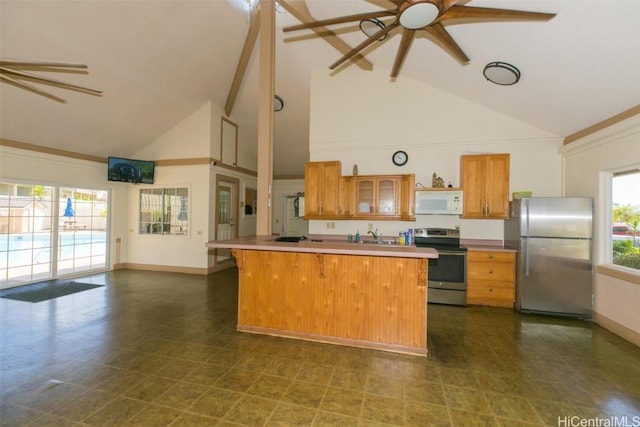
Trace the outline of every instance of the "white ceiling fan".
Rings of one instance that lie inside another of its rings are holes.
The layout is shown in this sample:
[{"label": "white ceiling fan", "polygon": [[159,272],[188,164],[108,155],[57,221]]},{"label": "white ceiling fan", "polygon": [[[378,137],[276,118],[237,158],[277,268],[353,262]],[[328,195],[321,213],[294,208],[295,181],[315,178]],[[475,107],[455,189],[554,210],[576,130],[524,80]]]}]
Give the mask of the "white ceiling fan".
[{"label": "white ceiling fan", "polygon": [[0,59],[0,81],[4,82],[54,100],[62,103],[66,103],[65,99],[58,97],[27,82],[42,84],[89,94],[96,96],[102,96],[102,91],[97,90],[84,87],[41,76],[29,71],[46,72],[71,73],[82,73],[86,74],[87,65],[75,63],[47,61],[39,61],[8,59]]}]

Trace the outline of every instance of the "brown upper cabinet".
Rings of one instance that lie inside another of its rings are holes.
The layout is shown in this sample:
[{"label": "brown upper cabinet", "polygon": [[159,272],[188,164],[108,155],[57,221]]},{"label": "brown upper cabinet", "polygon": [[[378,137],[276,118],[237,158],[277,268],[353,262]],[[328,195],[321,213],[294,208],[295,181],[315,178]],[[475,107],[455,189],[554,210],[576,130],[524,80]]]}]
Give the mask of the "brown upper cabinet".
[{"label": "brown upper cabinet", "polygon": [[305,165],[305,213],[304,215],[306,219],[324,219],[335,218],[339,216],[339,192],[341,173],[341,162],[337,161],[329,161],[327,162],[307,162]]},{"label": "brown upper cabinet", "polygon": [[461,182],[464,193],[464,205],[462,218],[473,219],[504,219],[509,217],[509,192],[510,154],[489,154],[487,155],[461,155]]},{"label": "brown upper cabinet", "polygon": [[357,218],[382,217],[399,217],[399,193],[400,187],[399,176],[354,176],[356,208],[355,215]]},{"label": "brown upper cabinet", "polygon": [[413,174],[401,175],[340,176],[341,166],[339,161],[329,162],[307,162],[305,166],[305,219],[364,219],[415,220],[414,206],[415,178]]},{"label": "brown upper cabinet", "polygon": [[400,206],[401,210],[400,215],[402,220],[415,221],[415,174],[407,174],[401,176],[401,194],[400,196],[401,202]]}]

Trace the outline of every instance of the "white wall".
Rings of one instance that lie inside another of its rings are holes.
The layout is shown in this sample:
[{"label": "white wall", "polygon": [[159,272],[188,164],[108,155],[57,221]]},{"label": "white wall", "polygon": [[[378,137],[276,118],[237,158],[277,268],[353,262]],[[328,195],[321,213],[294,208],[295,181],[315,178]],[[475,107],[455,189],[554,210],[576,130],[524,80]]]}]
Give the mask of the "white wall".
[{"label": "white wall", "polygon": [[129,184],[107,181],[107,163],[98,163],[7,147],[0,145],[0,179],[33,184],[54,184],[111,190],[111,202],[109,240],[111,250],[109,255],[110,267],[119,260],[115,258],[116,238],[122,238],[120,263],[127,258],[127,213]]},{"label": "white wall", "polygon": [[[562,151],[564,160],[565,176],[564,195],[593,197],[595,208],[594,218],[595,232],[594,237],[595,263],[599,265],[610,262],[611,219],[610,214],[610,176],[614,172],[632,168],[640,168],[640,114],[565,146]],[[631,269],[610,265],[611,269],[619,269],[638,276],[638,280],[634,283],[600,272],[596,272],[594,289],[596,318],[602,317],[631,331],[640,337],[640,274]]]},{"label": "white wall", "polygon": [[[208,241],[209,219],[209,202],[208,198],[210,165],[205,165],[173,166],[157,167],[153,185],[130,185],[127,222],[128,226],[128,263],[174,267],[207,268],[207,249],[204,244]],[[139,209],[139,193],[142,188],[160,188],[162,187],[174,188],[179,187],[189,187],[189,234],[184,236],[140,234],[138,225]]]},{"label": "white wall", "polygon": [[206,157],[210,157],[211,146],[210,142],[212,137],[210,121],[212,104],[211,102],[207,102],[188,117],[134,155],[134,158],[153,160],[178,159]]},{"label": "white wall", "polygon": [[[215,214],[216,210],[215,177],[217,173],[240,179],[238,203],[243,202],[243,190],[245,186],[256,187],[256,177],[234,171],[206,164],[205,165],[157,166],[155,180],[153,186],[135,186],[130,188],[128,209],[129,255],[127,262],[136,264],[157,265],[176,267],[209,268],[214,261],[205,245],[206,241],[215,240]],[[220,135],[222,108],[211,102],[207,102],[192,114],[163,135],[135,154],[135,158],[143,158],[151,160],[164,160],[209,157],[220,158]],[[188,236],[164,236],[139,234],[137,224],[139,201],[139,189],[152,187],[190,187],[190,232]],[[238,219],[239,235],[255,235],[255,218],[244,218],[241,213]],[[250,159],[253,151],[249,144],[238,144],[238,158]],[[256,165],[252,165],[245,161],[243,167],[256,169]]]},{"label": "white wall", "polygon": [[[559,196],[562,188],[562,163],[558,150],[563,145],[560,137],[429,86],[400,76],[395,83],[389,82],[387,70],[377,68],[372,72],[363,72],[353,67],[332,76],[323,71],[312,74],[311,91],[310,155],[312,161],[341,160],[344,175],[352,175],[353,164],[358,164],[359,175],[416,173],[416,182],[429,187],[434,172],[453,186],[460,186],[459,158],[463,154],[488,153],[511,153],[511,191],[530,190],[537,196]],[[503,220],[464,220],[449,216],[418,216],[417,222],[361,221],[335,221],[335,228],[329,230],[325,221],[310,221],[310,234],[343,234],[367,231],[370,224],[388,236],[408,228],[461,226],[461,238],[492,239],[503,240]],[[409,154],[409,162],[404,167],[396,167],[391,161],[392,154],[400,148]]]}]

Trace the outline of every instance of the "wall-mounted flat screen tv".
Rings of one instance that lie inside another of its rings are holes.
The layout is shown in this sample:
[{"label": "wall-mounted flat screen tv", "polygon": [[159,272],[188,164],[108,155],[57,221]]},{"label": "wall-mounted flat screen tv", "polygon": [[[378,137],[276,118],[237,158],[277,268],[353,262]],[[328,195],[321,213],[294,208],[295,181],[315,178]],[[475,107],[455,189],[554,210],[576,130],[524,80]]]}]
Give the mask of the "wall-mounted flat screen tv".
[{"label": "wall-mounted flat screen tv", "polygon": [[154,180],[154,176],[155,162],[151,161],[139,160],[115,157],[108,157],[108,181],[114,181],[149,184],[153,184]]}]

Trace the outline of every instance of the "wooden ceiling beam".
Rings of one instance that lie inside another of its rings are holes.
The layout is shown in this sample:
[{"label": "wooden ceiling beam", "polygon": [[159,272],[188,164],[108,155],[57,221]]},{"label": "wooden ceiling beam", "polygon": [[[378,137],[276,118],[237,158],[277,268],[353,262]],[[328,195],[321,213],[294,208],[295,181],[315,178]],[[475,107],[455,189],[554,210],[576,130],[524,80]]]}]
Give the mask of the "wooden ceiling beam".
[{"label": "wooden ceiling beam", "polygon": [[230,117],[234,105],[250,59],[260,30],[259,7],[258,9],[259,2],[256,2],[250,12],[250,25],[241,54],[232,83],[229,92],[225,105],[225,113],[227,117]]}]

